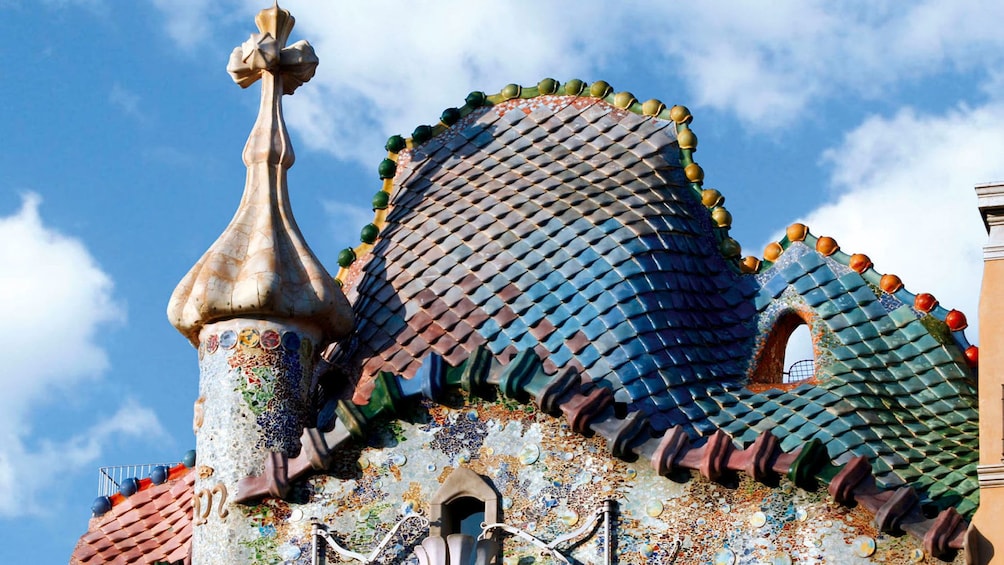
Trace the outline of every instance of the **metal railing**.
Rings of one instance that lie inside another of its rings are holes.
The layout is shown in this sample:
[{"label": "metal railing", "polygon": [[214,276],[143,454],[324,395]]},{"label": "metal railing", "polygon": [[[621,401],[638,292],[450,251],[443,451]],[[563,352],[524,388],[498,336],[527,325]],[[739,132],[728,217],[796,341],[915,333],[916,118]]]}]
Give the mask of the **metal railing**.
[{"label": "metal railing", "polygon": [[114,466],[105,466],[99,468],[98,488],[98,496],[110,496],[119,492],[122,483],[125,479],[132,478],[142,479],[148,477],[154,468],[162,465],[170,468],[172,464],[162,463],[150,463],[148,464]]},{"label": "metal railing", "polygon": [[795,383],[810,379],[814,376],[814,359],[806,359],[795,362],[791,365],[788,370],[782,373],[782,383]]}]

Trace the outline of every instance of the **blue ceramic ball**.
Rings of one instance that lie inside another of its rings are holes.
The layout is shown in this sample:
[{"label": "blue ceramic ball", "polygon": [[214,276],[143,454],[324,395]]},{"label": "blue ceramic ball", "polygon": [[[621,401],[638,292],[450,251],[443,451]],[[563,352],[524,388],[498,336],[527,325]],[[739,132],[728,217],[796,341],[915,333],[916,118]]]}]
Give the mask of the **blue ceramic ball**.
[{"label": "blue ceramic ball", "polygon": [[96,498],[92,505],[91,509],[94,516],[100,516],[112,509],[112,503],[109,497],[105,496],[100,497]]},{"label": "blue ceramic ball", "polygon": [[138,479],[134,478],[128,478],[123,480],[120,486],[120,492],[123,496],[127,497],[132,495],[136,493],[139,489],[139,483]]},{"label": "blue ceramic ball", "polygon": [[161,465],[153,468],[150,475],[151,480],[153,484],[158,485],[163,483],[167,481],[169,474],[169,468],[165,466]]}]

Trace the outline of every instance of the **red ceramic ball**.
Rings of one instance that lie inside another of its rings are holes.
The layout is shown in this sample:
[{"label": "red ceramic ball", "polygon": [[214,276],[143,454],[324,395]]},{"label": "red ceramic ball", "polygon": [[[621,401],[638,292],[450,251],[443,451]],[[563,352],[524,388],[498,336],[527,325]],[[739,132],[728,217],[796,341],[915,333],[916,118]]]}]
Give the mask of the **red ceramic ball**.
[{"label": "red ceramic ball", "polygon": [[953,309],[946,315],[945,322],[951,331],[958,331],[966,329],[968,325],[966,317],[962,312]]},{"label": "red ceramic ball", "polygon": [[964,354],[968,365],[972,368],[976,368],[978,364],[979,350],[977,346],[973,345],[965,350]]},{"label": "red ceramic ball", "polygon": [[915,296],[914,307],[921,312],[929,312],[938,305],[938,301],[931,293],[922,293]]}]

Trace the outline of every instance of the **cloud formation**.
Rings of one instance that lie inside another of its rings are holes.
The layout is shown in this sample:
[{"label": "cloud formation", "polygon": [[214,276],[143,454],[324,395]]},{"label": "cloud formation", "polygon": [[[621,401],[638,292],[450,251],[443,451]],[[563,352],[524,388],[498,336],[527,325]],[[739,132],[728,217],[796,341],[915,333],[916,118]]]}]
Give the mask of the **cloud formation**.
[{"label": "cloud formation", "polygon": [[[288,123],[310,148],[373,166],[388,134],[408,134],[418,124],[435,122],[445,105],[462,105],[462,98],[472,87],[493,91],[512,81],[533,84],[542,77],[598,79],[597,72],[617,60],[679,79],[677,97],[696,109],[711,109],[733,117],[750,132],[785,132],[832,103],[857,104],[895,98],[931,77],[975,76],[986,102],[977,107],[958,106],[943,116],[928,116],[911,109],[891,110],[889,116],[861,116],[862,123],[850,123],[842,142],[822,156],[821,164],[831,180],[826,203],[803,216],[815,233],[834,235],[846,248],[870,253],[881,271],[899,273],[912,291],[929,291],[945,297],[945,305],[964,310],[975,323],[983,240],[972,185],[1004,176],[992,157],[999,154],[1004,66],[1004,38],[995,25],[1004,18],[1004,4],[990,0],[963,0],[949,10],[934,0],[899,6],[861,1],[834,5],[785,0],[767,8],[744,2],[690,6],[685,12],[670,4],[614,9],[600,2],[513,2],[500,9],[497,5],[422,1],[403,4],[384,2],[330,4],[300,0],[288,0],[282,4],[298,18],[296,37],[310,40],[322,61],[312,84],[286,101]],[[230,0],[226,12],[247,14],[263,7],[260,0]],[[206,11],[207,1],[187,0]]]},{"label": "cloud formation", "polygon": [[987,237],[978,213],[974,185],[1004,179],[1004,165],[999,156],[1004,154],[1004,103],[993,103],[976,108],[961,106],[939,116],[921,115],[906,107],[891,117],[872,116],[845,135],[838,145],[826,151],[822,159],[830,171],[832,200],[802,218],[815,235],[832,235],[846,252],[868,253],[879,272],[898,274],[912,293],[929,292],[939,298],[947,309],[956,308],[966,313],[971,327],[966,333],[972,343],[977,339],[977,308],[982,272],[982,247]]},{"label": "cloud formation", "polygon": [[[776,131],[800,122],[808,113],[837,98],[875,100],[910,82],[944,71],[988,73],[1004,59],[1004,37],[993,24],[1004,19],[1004,4],[987,0],[964,0],[950,10],[934,0],[903,6],[886,6],[868,2],[820,4],[790,0],[771,4],[770,9],[744,2],[691,6],[683,13],[673,4],[613,8],[597,1],[511,2],[504,6],[447,1],[336,3],[289,0],[282,4],[298,18],[294,36],[308,39],[316,48],[322,64],[311,85],[286,101],[288,124],[300,133],[309,147],[369,164],[389,133],[409,133],[418,124],[434,122],[447,105],[460,105],[469,89],[496,91],[509,82],[532,84],[544,77],[598,79],[597,69],[610,67],[616,61],[643,66],[669,77],[678,76],[684,93],[671,93],[695,108],[711,108],[733,116],[750,129]],[[174,2],[151,0],[164,14],[168,33],[184,45],[195,45],[234,23],[234,16],[249,14],[265,6],[260,0],[185,0],[183,10]]]},{"label": "cloud formation", "polygon": [[[53,430],[33,418],[34,409],[69,396],[83,384],[98,378],[110,366],[105,352],[97,343],[98,332],[108,325],[124,321],[124,310],[113,297],[113,284],[78,240],[63,235],[44,224],[39,214],[40,198],[33,194],[26,195],[18,212],[0,219],[0,311],[4,312],[4,324],[0,324],[0,343],[4,343],[4,371],[0,373],[0,443],[0,517],[10,517],[38,511],[34,501],[44,487],[67,469],[93,463],[101,453],[102,444],[115,437],[163,433],[154,412],[128,401],[114,414],[84,430]],[[62,431],[67,439],[53,441]]]}]

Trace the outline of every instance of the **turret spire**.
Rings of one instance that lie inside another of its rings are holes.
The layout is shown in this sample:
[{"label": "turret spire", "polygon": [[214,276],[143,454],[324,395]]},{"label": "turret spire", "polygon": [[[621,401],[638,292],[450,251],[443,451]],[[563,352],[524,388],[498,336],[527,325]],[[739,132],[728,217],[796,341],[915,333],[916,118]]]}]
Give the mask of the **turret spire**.
[{"label": "turret spire", "polygon": [[304,40],[285,46],[295,20],[288,12],[275,5],[258,13],[255,21],[261,33],[254,34],[232,52],[227,69],[237,84],[245,88],[261,79],[262,87],[259,114],[244,149],[243,156],[247,171],[244,193],[235,216],[224,232],[178,285],[169,303],[168,312],[171,323],[194,344],[199,344],[199,332],[207,323],[239,317],[250,318],[273,317],[317,324],[325,339],[346,335],[351,329],[351,308],[340,289],[306,244],[293,217],[289,202],[286,172],[294,161],[294,154],[283,119],[281,97],[294,91],[313,76],[318,60],[311,45]]},{"label": "turret spire", "polygon": [[261,79],[261,103],[258,116],[242,154],[247,173],[243,196],[230,225],[174,290],[168,309],[171,323],[199,349],[200,379],[194,422],[198,459],[192,539],[192,562],[198,565],[251,563],[251,543],[259,536],[251,515],[233,502],[241,499],[241,479],[263,474],[266,460],[283,461],[300,453],[303,428],[311,424],[315,413],[310,401],[313,371],[320,347],[352,330],[352,309],[337,284],[311,252],[297,226],[289,204],[286,172],[295,159],[283,120],[281,98],[311,78],[318,61],[311,46],[305,40],[285,47],[295,20],[276,5],[260,12],[255,19],[259,30],[232,52],[227,69],[240,86],[247,87]]}]

